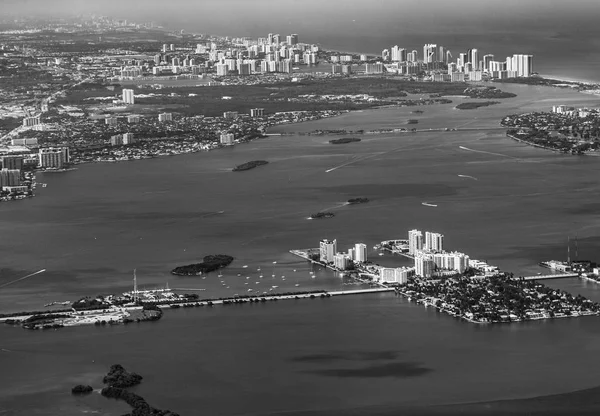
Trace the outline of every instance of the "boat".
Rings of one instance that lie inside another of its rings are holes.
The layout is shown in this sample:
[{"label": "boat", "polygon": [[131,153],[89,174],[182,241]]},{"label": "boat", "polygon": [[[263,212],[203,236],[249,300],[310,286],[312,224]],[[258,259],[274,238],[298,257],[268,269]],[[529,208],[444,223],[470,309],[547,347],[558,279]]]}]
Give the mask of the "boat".
[{"label": "boat", "polygon": [[425,206],[432,207],[436,207],[439,205],[432,204],[425,202],[423,202],[422,205]]},{"label": "boat", "polygon": [[248,266],[246,265],[244,265],[243,268],[248,268]]},{"label": "boat", "polygon": [[299,284],[295,284],[295,287],[301,286]]}]

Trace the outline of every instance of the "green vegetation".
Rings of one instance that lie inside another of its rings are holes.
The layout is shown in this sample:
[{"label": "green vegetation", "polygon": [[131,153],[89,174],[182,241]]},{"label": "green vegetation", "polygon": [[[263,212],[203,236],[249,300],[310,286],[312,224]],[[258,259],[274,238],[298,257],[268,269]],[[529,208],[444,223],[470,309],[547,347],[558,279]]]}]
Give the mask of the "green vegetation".
[{"label": "green vegetation", "polygon": [[470,87],[464,90],[464,94],[471,98],[488,99],[496,99],[513,98],[517,96],[516,94],[502,91],[492,85],[487,87]]},{"label": "green vegetation", "polygon": [[76,385],[71,389],[72,394],[77,395],[83,395],[91,393],[93,390],[92,386],[86,385]]},{"label": "green vegetation", "polygon": [[203,273],[208,273],[228,266],[234,259],[233,257],[226,255],[220,254],[218,255],[209,255],[204,257],[202,263],[193,264],[185,266],[181,266],[176,268],[171,271],[172,274],[182,276],[188,276],[199,275]]},{"label": "green vegetation", "polygon": [[495,101],[488,101],[484,102],[468,102],[462,103],[457,105],[456,108],[462,110],[467,110],[476,109],[481,107],[485,107],[497,104],[499,104],[499,102]]},{"label": "green vegetation", "polygon": [[255,168],[259,166],[265,165],[269,163],[268,161],[260,160],[255,160],[257,161],[252,161],[239,165],[234,168],[233,169],[234,172],[250,170]]},{"label": "green vegetation", "polygon": [[123,388],[131,387],[140,383],[141,383],[143,377],[135,373],[126,371],[122,365],[115,364],[110,367],[108,374],[103,378],[103,383],[109,385],[110,387]]},{"label": "green vegetation", "polygon": [[329,141],[329,143],[334,144],[342,144],[355,142],[359,142],[362,140],[358,138],[342,138],[340,139],[334,139]]},{"label": "green vegetation", "polygon": [[316,219],[331,218],[335,216],[336,215],[332,212],[319,212],[314,214],[313,214],[309,217],[312,219]]}]

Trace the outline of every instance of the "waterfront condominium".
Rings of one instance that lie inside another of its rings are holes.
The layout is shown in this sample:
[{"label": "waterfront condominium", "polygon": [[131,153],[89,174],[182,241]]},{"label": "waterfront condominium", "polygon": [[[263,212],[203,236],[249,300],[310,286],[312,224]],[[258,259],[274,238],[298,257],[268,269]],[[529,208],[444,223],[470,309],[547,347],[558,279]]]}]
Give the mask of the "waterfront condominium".
[{"label": "waterfront condominium", "polygon": [[414,256],[423,249],[423,235],[421,231],[415,229],[408,232],[409,250],[409,254]]},{"label": "waterfront condominium", "polygon": [[425,240],[424,249],[434,252],[439,252],[443,251],[443,241],[444,237],[442,234],[431,232],[426,232],[425,236]]},{"label": "waterfront condominium", "polygon": [[333,241],[324,239],[320,241],[320,261],[326,263],[331,263],[334,261],[334,257],[337,252],[337,243],[335,239]]},{"label": "waterfront condominium", "polygon": [[366,244],[360,243],[356,243],[355,246],[353,253],[353,257],[354,261],[361,263],[363,263],[367,261],[367,248]]},{"label": "waterfront condominium", "polygon": [[434,259],[432,254],[421,251],[416,254],[415,259],[415,274],[420,277],[427,278],[432,277],[435,270],[435,264]]}]

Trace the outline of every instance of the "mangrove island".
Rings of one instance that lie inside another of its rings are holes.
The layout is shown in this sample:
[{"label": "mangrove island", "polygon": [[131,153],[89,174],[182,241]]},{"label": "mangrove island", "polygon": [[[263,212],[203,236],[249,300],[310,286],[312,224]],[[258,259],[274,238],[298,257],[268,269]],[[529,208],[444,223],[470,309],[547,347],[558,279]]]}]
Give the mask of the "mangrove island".
[{"label": "mangrove island", "polygon": [[362,140],[358,138],[340,138],[342,139],[338,139],[330,140],[329,143],[332,144],[343,144],[355,142],[359,142]]},{"label": "mangrove island", "polygon": [[252,161],[239,165],[234,168],[233,169],[234,172],[240,171],[244,171],[256,168],[256,167],[268,164],[269,163],[268,161],[260,160],[255,160],[257,161]]},{"label": "mangrove island", "polygon": [[477,109],[477,108],[490,106],[493,105],[501,103],[497,101],[486,101],[484,102],[467,102],[459,104],[455,107],[456,109],[465,110]]},{"label": "mangrove island", "polygon": [[351,205],[353,204],[357,204],[368,203],[370,199],[366,198],[352,198],[347,201],[347,203]]},{"label": "mangrove island", "polygon": [[319,212],[314,214],[313,214],[308,218],[312,219],[316,219],[331,218],[335,216],[335,214],[331,212]]},{"label": "mangrove island", "polygon": [[203,258],[203,262],[184,266],[177,267],[171,271],[172,274],[180,276],[189,276],[200,275],[203,273],[208,273],[228,266],[234,259],[233,257],[222,254],[218,254],[216,255],[208,255]]}]

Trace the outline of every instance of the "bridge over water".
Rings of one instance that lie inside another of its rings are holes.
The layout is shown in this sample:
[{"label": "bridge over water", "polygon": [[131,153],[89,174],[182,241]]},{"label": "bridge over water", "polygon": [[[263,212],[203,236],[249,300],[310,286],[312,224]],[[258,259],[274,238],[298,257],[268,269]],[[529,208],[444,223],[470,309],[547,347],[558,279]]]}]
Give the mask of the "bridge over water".
[{"label": "bridge over water", "polygon": [[529,276],[522,278],[525,280],[544,280],[555,279],[568,278],[577,277],[580,275],[576,273],[564,273],[562,274],[551,274],[543,275]]}]

